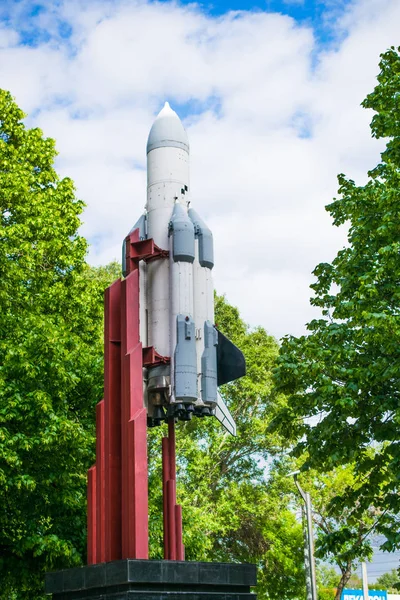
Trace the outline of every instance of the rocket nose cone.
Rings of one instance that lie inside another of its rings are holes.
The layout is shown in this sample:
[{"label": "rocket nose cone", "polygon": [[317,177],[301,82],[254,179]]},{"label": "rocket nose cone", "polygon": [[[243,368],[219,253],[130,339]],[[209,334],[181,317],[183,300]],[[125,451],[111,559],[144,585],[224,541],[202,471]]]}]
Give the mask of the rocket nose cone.
[{"label": "rocket nose cone", "polygon": [[189,144],[187,134],[176,112],[172,110],[168,102],[165,102],[165,105],[156,118],[150,131],[147,143],[147,153],[156,148],[163,147],[174,147],[181,148],[189,152]]}]

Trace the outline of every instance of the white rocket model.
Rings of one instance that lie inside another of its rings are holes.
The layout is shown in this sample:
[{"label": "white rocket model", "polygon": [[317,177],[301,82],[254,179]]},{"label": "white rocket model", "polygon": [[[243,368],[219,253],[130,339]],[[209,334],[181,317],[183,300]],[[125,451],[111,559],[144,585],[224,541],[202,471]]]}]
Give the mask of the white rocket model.
[{"label": "white rocket model", "polygon": [[[144,399],[148,412],[148,424],[154,427],[170,416],[188,421],[193,416],[215,416],[234,435],[236,430],[234,421],[217,390],[217,386],[245,375],[245,362],[242,353],[214,327],[214,292],[212,278],[212,270],[214,263],[212,233],[196,212],[189,205],[189,146],[187,134],[177,114],[166,103],[153,124],[147,141],[147,202],[144,213],[131,230],[139,229],[140,240],[153,239],[156,246],[165,252],[159,260],[141,261],[139,274],[140,336],[143,347],[153,347],[157,354],[166,359],[163,363],[144,369]],[[123,271],[126,276],[125,252],[123,252]]]}]

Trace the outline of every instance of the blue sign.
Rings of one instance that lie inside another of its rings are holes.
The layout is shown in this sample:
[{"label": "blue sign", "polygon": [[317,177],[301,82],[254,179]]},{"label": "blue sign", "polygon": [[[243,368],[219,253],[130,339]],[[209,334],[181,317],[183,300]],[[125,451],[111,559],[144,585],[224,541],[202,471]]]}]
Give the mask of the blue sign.
[{"label": "blue sign", "polygon": [[[341,600],[363,600],[363,590],[347,589],[343,589],[341,596]],[[369,600],[387,600],[387,590],[368,590]]]}]

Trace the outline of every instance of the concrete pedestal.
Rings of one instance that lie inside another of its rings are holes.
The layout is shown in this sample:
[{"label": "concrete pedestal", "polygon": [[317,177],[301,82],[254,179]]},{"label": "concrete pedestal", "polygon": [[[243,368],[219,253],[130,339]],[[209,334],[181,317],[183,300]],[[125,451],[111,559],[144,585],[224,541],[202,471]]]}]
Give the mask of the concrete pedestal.
[{"label": "concrete pedestal", "polygon": [[256,584],[256,566],[249,564],[211,563],[146,560],[134,560],[128,559],[60,571],[46,574],[46,594],[52,595],[53,600],[200,600],[256,600],[256,595],[250,592],[250,588]]}]

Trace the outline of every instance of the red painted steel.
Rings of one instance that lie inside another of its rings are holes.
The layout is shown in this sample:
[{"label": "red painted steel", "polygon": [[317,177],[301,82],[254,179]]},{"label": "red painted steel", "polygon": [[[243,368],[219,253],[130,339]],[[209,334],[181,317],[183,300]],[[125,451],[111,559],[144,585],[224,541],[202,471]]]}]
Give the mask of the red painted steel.
[{"label": "red painted steel", "polygon": [[164,552],[164,559],[168,559],[170,550],[169,549],[168,514],[167,483],[170,477],[169,474],[169,440],[165,436],[162,440],[162,473],[163,495],[163,530]]},{"label": "red painted steel", "polygon": [[148,558],[148,493],[147,470],[147,412],[143,404],[142,346],[139,340],[139,270],[132,271],[122,283],[121,294],[121,337],[122,371],[121,416],[122,421],[121,434],[121,445],[122,449],[121,466],[123,488],[122,495],[122,558]]},{"label": "red painted steel", "polygon": [[176,560],[184,561],[184,548],[182,538],[182,507],[179,505],[175,505],[175,516],[176,538]]},{"label": "red painted steel", "polygon": [[176,473],[175,424],[174,419],[168,419],[168,436],[162,439],[163,488],[163,513],[164,535],[164,558],[171,560],[184,560],[184,550],[182,542],[182,507],[176,504]]},{"label": "red painted steel", "polygon": [[176,545],[176,526],[175,517],[176,495],[176,482],[174,479],[170,479],[167,483],[167,493],[168,505],[167,509],[168,519],[169,549],[169,560],[177,560]]},{"label": "red painted steel", "polygon": [[104,399],[96,405],[96,409],[96,493],[96,562],[105,562],[105,480],[104,449],[105,445],[104,440],[105,435],[104,418]]},{"label": "red painted steel", "polygon": [[166,357],[161,355],[157,352],[153,346],[143,348],[143,366],[149,367],[156,366],[162,364],[170,364],[170,357]]},{"label": "red painted steel", "polygon": [[121,296],[121,280],[117,280],[105,291],[104,302],[104,319],[105,323],[104,338],[104,393],[105,415],[105,561],[119,560],[122,556],[121,551],[121,320],[120,316]]},{"label": "red painted steel", "polygon": [[128,273],[136,269],[139,261],[142,260],[149,262],[156,259],[169,258],[169,251],[159,248],[154,242],[152,238],[144,240],[139,240],[139,230],[136,229],[125,238],[125,246],[126,250],[125,257],[125,261]]},{"label": "red painted steel", "polygon": [[88,508],[88,512],[87,516],[88,522],[87,551],[87,556],[88,564],[96,564],[96,466],[92,466],[88,472],[87,502]]},{"label": "red painted steel", "polygon": [[[175,424],[174,419],[168,419],[168,428],[169,450],[169,458],[170,466],[169,473],[171,479],[176,480],[176,459],[175,436]],[[175,501],[176,503],[176,498]]]},{"label": "red painted steel", "polygon": [[[151,347],[142,349],[139,332],[139,260],[150,260],[168,257],[168,251],[160,250],[152,240],[139,241],[139,233],[137,229],[126,238],[128,274],[125,280],[115,282],[105,291],[104,382],[104,399],[96,406],[96,464],[88,471],[88,563],[92,564],[124,558],[148,559],[148,487],[147,456],[147,412],[143,402],[143,366],[153,366],[157,364],[168,364],[170,358],[161,356]],[[162,440],[163,460],[163,507],[164,529],[164,558],[183,561],[185,551],[182,542],[182,509],[176,503],[175,426],[172,418],[168,423],[168,436]]]}]

